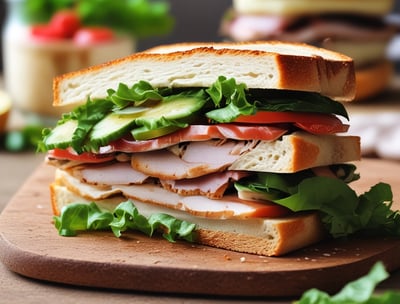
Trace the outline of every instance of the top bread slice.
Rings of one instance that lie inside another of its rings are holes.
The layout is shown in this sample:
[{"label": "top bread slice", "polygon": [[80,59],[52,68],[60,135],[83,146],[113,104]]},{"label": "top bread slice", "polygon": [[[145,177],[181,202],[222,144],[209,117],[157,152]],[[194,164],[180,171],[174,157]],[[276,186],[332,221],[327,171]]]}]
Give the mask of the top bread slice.
[{"label": "top bread slice", "polygon": [[326,13],[345,13],[371,15],[384,15],[390,12],[393,7],[393,0],[321,0],[317,1],[313,0],[303,0],[299,1],[287,0],[251,0],[233,0],[233,7],[236,12],[243,14],[264,14],[284,16],[294,16],[314,14],[320,15]]},{"label": "top bread slice", "polygon": [[108,89],[117,89],[120,82],[130,86],[139,81],[144,80],[149,82],[155,87],[208,87],[217,80],[218,76],[234,77],[238,83],[244,83],[248,88],[296,90],[302,91],[317,92],[340,101],[348,101],[353,99],[355,94],[355,80],[353,59],[338,53],[300,43],[291,43],[272,41],[266,42],[218,43],[183,43],[157,47],[144,52],[137,53],[102,64],[90,67],[56,77],[53,86],[54,98],[53,105],[60,106],[85,103],[88,97],[92,99],[106,98]]}]

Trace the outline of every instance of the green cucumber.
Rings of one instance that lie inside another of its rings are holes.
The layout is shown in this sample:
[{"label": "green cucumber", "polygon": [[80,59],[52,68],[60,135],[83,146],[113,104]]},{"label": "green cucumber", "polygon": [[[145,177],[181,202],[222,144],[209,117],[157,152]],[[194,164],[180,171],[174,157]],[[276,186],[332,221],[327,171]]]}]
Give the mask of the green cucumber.
[{"label": "green cucumber", "polygon": [[[172,132],[186,125],[186,120],[192,120],[192,114],[202,108],[206,101],[200,97],[175,96],[166,98],[152,107],[132,107],[110,113],[95,125],[89,135],[89,140],[92,145],[96,147],[108,144],[110,141],[118,139],[131,130],[136,140],[143,140],[158,137]],[[171,124],[173,120],[179,120],[179,124],[177,123]]]},{"label": "green cucumber", "polygon": [[66,121],[62,124],[57,125],[55,128],[51,130],[49,134],[45,136],[43,140],[43,144],[45,145],[47,149],[51,149],[58,148],[63,149],[68,148],[70,145],[71,147],[73,135],[78,126],[78,121],[73,119]]},{"label": "green cucumber", "polygon": [[168,98],[140,115],[136,120],[136,127],[130,132],[136,140],[145,140],[155,138],[172,133],[182,128],[186,127],[194,120],[195,114],[198,110],[202,108],[206,101],[204,99],[196,97],[180,96],[172,96],[174,97]]},{"label": "green cucumber", "polygon": [[160,137],[174,132],[187,126],[187,124],[181,124],[177,125],[171,124],[167,124],[169,125],[162,126],[154,129],[148,128],[145,126],[140,127],[132,130],[131,133],[135,140],[145,140]]},{"label": "green cucumber", "polygon": [[203,107],[206,102],[207,101],[202,98],[190,96],[171,96],[162,101],[144,112],[138,117],[136,121],[138,125],[143,125],[148,121],[156,119],[160,119],[163,117],[170,120],[173,119],[181,119],[189,116],[193,113],[199,110]]},{"label": "green cucumber", "polygon": [[89,135],[89,140],[93,145],[98,146],[106,145],[111,141],[117,139],[121,137],[130,130],[135,123],[135,119],[137,118],[139,114],[124,114],[110,113],[95,125]]}]

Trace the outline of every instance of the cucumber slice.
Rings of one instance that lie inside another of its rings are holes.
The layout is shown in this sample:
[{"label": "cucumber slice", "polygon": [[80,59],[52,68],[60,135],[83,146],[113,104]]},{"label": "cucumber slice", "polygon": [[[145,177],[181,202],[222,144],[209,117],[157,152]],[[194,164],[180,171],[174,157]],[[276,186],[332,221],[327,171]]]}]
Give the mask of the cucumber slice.
[{"label": "cucumber slice", "polygon": [[135,120],[140,114],[140,112],[136,114],[124,114],[110,113],[95,125],[89,135],[89,139],[92,144],[99,146],[108,144],[111,141],[119,138],[123,136],[127,132],[131,129],[135,122]]},{"label": "cucumber slice", "polygon": [[145,127],[137,128],[136,128],[131,131],[132,135],[135,139],[136,140],[145,140],[160,137],[174,132],[182,128],[176,125],[168,125],[166,126],[155,129],[149,129]]},{"label": "cucumber slice", "polygon": [[[125,110],[119,110],[108,115],[96,124],[89,135],[89,141],[95,146],[99,147],[107,144],[111,141],[121,137],[135,126],[138,126],[132,132],[136,140],[141,140],[158,137],[172,132],[178,129],[179,125],[163,125],[162,120],[168,120],[183,119],[183,125],[187,119],[192,119],[192,114],[202,108],[206,101],[200,97],[177,96],[172,97],[168,97],[164,100],[158,103],[153,107],[130,107]],[[158,126],[154,130],[146,127],[150,125]]]},{"label": "cucumber slice", "polygon": [[72,138],[74,133],[78,126],[78,121],[71,119],[62,124],[58,125],[44,138],[43,142],[47,149],[52,149],[57,148],[64,149],[68,147],[72,144]]},{"label": "cucumber slice", "polygon": [[114,113],[124,115],[128,115],[135,114],[135,115],[145,111],[149,109],[148,107],[143,107],[137,106],[139,107],[130,106],[132,107],[128,107],[114,111]]},{"label": "cucumber slice", "polygon": [[163,117],[167,119],[180,119],[189,116],[193,113],[201,109],[206,102],[206,100],[197,97],[179,96],[175,96],[170,98],[167,98],[163,101],[159,103],[155,106],[144,112],[137,119],[137,124],[144,125],[146,120],[151,120],[161,118]]}]

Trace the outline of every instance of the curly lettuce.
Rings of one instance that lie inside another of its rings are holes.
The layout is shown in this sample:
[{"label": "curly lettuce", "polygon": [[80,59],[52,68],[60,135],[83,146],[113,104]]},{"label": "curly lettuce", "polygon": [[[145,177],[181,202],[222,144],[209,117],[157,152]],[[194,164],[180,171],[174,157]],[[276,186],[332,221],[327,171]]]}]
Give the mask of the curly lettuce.
[{"label": "curly lettuce", "polygon": [[54,216],[54,224],[61,236],[75,236],[79,231],[94,230],[111,230],[116,237],[120,237],[124,231],[131,230],[139,231],[151,237],[157,231],[161,231],[164,238],[173,243],[178,238],[193,242],[196,236],[194,231],[196,226],[195,224],[177,219],[167,214],[161,213],[153,214],[148,218],[140,214],[138,210],[130,199],[119,204],[112,212],[100,209],[95,203],[86,204],[82,203],[75,203],[68,205],[63,208],[60,216]]}]

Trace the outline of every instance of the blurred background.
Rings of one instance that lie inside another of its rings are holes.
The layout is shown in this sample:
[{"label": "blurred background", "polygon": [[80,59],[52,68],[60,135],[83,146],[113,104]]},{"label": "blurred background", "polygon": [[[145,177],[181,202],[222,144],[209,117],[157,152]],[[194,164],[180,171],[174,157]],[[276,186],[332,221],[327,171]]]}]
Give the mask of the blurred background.
[{"label": "blurred background", "polygon": [[[252,20],[243,22],[240,10],[234,4],[250,4],[250,0],[243,1],[221,0],[160,0],[163,5],[151,7],[149,3],[160,3],[152,0],[135,1],[144,5],[140,10],[150,10],[145,17],[136,15],[133,19],[127,15],[128,11],[115,5],[125,1],[103,1],[103,5],[92,6],[102,0],[81,0],[86,6],[82,8],[83,19],[81,27],[97,25],[107,27],[119,24],[118,39],[107,40],[110,34],[105,31],[85,32],[77,38],[70,36],[59,40],[60,33],[54,33],[54,26],[49,28],[50,10],[43,10],[42,3],[67,3],[73,1],[27,0],[31,5],[29,9],[31,19],[29,25],[29,36],[16,30],[17,26],[12,22],[13,31],[9,31],[10,17],[14,22],[21,10],[21,5],[26,7],[24,0],[0,0],[0,23],[3,36],[1,42],[0,81],[0,120],[3,115],[1,109],[7,99],[20,113],[11,112],[6,126],[0,121],[0,134],[2,128],[7,128],[5,133],[16,133],[8,140],[10,134],[1,135],[3,150],[5,140],[12,145],[5,148],[14,151],[24,150],[31,144],[25,142],[27,137],[34,138],[42,125],[54,123],[60,112],[52,107],[51,82],[54,75],[59,74],[126,55],[132,52],[144,50],[157,45],[178,42],[236,40],[251,40],[251,31],[257,32],[257,21]],[[367,85],[369,91],[362,96],[356,106],[349,106],[349,111],[353,113],[352,127],[351,132],[365,136],[363,150],[365,155],[376,155],[384,157],[400,159],[400,122],[400,116],[390,117],[391,139],[397,139],[398,146],[390,147],[388,152],[386,147],[377,150],[377,143],[383,132],[388,135],[388,116],[379,117],[379,113],[399,113],[400,94],[399,92],[400,58],[400,0],[383,0],[390,5],[390,9],[371,18],[357,17],[356,26],[365,23],[365,28],[378,29],[383,28],[381,21],[389,16],[397,29],[391,32],[397,39],[388,39],[387,30],[385,36],[392,59],[389,65],[380,65],[374,77],[373,85]],[[300,27],[307,23],[320,22],[325,16],[321,17],[318,11],[314,13],[312,22],[300,18],[295,26]],[[258,36],[262,39],[290,39],[286,36],[274,35],[272,36]],[[347,50],[352,54],[352,40],[347,37],[346,44]],[[39,124],[37,128],[29,128],[24,134],[20,132],[25,126]],[[324,39],[313,44],[331,45]],[[261,22],[262,31],[272,31]],[[74,26],[73,20],[67,18],[69,28]],[[369,116],[373,113],[374,117],[365,118],[365,111]],[[100,23],[106,19],[112,24]],[[128,27],[135,27],[134,31],[127,30]],[[339,14],[335,12],[334,22]],[[129,24],[129,19],[137,21]],[[141,22],[145,24],[141,27],[137,24]],[[358,117],[361,111],[364,116]],[[355,59],[356,64],[361,61]],[[364,125],[368,122],[368,128]]]},{"label": "blurred background", "polygon": [[[169,34],[152,38],[146,38],[138,41],[137,49],[142,50],[159,44],[186,41],[204,41],[219,40],[222,38],[218,33],[221,19],[227,8],[231,7],[232,1],[230,0],[204,0],[200,1],[192,0],[167,0],[170,6],[170,12],[175,20],[175,26]],[[0,0],[0,23],[3,27],[6,16],[6,0]]]}]

